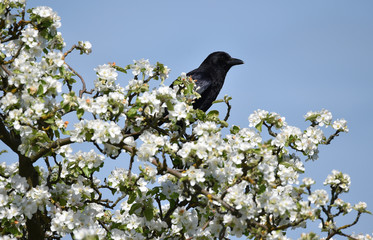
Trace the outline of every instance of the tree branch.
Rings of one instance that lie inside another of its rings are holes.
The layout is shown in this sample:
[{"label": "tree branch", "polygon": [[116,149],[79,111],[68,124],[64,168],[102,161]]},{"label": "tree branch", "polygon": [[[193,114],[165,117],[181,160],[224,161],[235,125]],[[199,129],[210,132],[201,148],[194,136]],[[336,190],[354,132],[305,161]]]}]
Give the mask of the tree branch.
[{"label": "tree branch", "polygon": [[1,67],[7,75],[11,76],[14,74],[11,72],[10,71],[5,65],[1,64]]},{"label": "tree branch", "polygon": [[88,92],[86,88],[86,84],[85,81],[82,76],[78,73],[69,65],[65,62],[65,63],[70,70],[81,80],[82,84],[82,88],[79,92],[79,97],[81,98],[84,92],[85,93],[92,94],[94,90],[92,88],[92,90]]},{"label": "tree branch", "polygon": [[342,131],[338,130],[335,132],[335,133],[330,136],[329,137],[325,142],[324,144],[326,145],[330,144],[333,139],[337,136],[339,136],[339,133]]},{"label": "tree branch", "polygon": [[277,133],[273,132],[272,129],[273,125],[271,125],[273,124],[269,125],[264,121],[263,120],[263,125],[265,125],[267,127],[268,131],[268,132],[271,136],[276,137],[277,135]]},{"label": "tree branch", "polygon": [[16,139],[14,135],[11,134],[6,128],[5,124],[4,124],[2,119],[0,117],[0,139],[10,148],[15,152],[18,153],[18,147],[20,143],[18,139]]},{"label": "tree branch", "polygon": [[225,101],[225,102],[227,106],[227,112],[225,117],[224,120],[226,122],[230,116],[231,106],[229,102],[230,101]]},{"label": "tree branch", "polygon": [[45,147],[43,148],[33,156],[30,157],[30,159],[32,163],[36,162],[39,158],[43,156],[49,152],[54,148],[56,148],[62,146],[67,145],[71,143],[72,143],[70,137],[66,137],[68,138],[60,139],[59,139],[49,144]]}]

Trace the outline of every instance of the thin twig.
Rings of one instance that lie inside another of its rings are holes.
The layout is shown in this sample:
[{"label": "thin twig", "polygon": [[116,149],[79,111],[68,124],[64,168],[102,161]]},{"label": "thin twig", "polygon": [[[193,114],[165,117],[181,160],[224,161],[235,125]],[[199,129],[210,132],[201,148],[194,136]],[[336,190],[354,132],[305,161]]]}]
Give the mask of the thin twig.
[{"label": "thin twig", "polygon": [[225,101],[225,102],[227,106],[227,110],[226,117],[225,115],[224,121],[227,121],[230,115],[231,107],[230,103],[228,102],[230,101]]},{"label": "thin twig", "polygon": [[271,128],[273,127],[272,123],[270,126],[264,121],[263,120],[263,125],[265,125],[267,127],[268,131],[268,132],[271,136],[276,137],[277,135],[277,133],[273,132]]},{"label": "thin twig", "polygon": [[82,76],[78,73],[69,65],[65,62],[65,63],[70,70],[81,80],[82,84],[82,88],[79,92],[79,97],[81,98],[84,92],[85,93],[92,94],[94,90],[92,88],[92,90],[88,92],[86,88],[86,84]]},{"label": "thin twig", "polygon": [[339,232],[340,230],[348,228],[356,224],[358,223],[356,222],[358,222],[361,215],[361,211],[360,213],[359,211],[356,217],[356,218],[353,223],[349,224],[346,225],[339,228],[338,229]]},{"label": "thin twig", "polygon": [[12,76],[13,74],[13,73],[9,71],[9,70],[5,65],[1,64],[1,68],[4,70],[7,75]]},{"label": "thin twig", "polygon": [[81,80],[82,84],[82,88],[79,92],[79,97],[81,98],[83,94],[83,93],[87,93],[91,94],[93,91],[92,89],[89,93],[86,88],[86,84],[82,76],[73,69],[70,65],[66,63],[65,59],[74,49],[78,48],[78,46],[74,44],[67,52],[65,52],[62,58],[65,62],[65,63],[70,70]]},{"label": "thin twig", "polygon": [[131,156],[129,168],[128,173],[128,178],[132,177],[131,176],[132,168],[134,161],[135,154],[135,150],[133,149]]},{"label": "thin twig", "polygon": [[337,130],[335,133],[330,136],[329,137],[325,142],[324,144],[326,145],[330,144],[333,139],[337,136],[339,136],[339,134],[341,131],[342,130]]},{"label": "thin twig", "polygon": [[79,47],[78,46],[74,44],[67,52],[65,52],[62,58],[62,60],[66,60],[65,59],[69,53],[70,54],[75,48]]}]

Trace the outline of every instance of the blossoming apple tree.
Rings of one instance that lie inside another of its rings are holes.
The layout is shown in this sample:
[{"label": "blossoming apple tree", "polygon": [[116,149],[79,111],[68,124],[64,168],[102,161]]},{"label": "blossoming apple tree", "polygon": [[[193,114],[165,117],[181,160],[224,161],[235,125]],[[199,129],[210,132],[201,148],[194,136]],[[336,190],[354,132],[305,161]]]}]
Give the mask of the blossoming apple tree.
[{"label": "blossoming apple tree", "polygon": [[[182,74],[171,88],[162,84],[168,76],[169,68],[159,63],[152,65],[145,59],[122,67],[110,63],[96,67],[97,78],[94,82],[94,90],[87,89],[85,79],[68,64],[68,56],[73,50],[88,55],[91,51],[91,44],[85,40],[67,48],[59,31],[60,17],[49,7],[25,8],[25,0],[6,0],[0,2],[0,76],[0,138],[7,150],[14,152],[16,157],[13,164],[2,162],[0,166],[0,239],[60,239],[67,235],[74,239],[225,239],[233,236],[260,239],[286,239],[287,229],[307,227],[309,221],[319,221],[324,237],[311,232],[302,234],[299,239],[330,239],[336,235],[353,239],[371,239],[370,235],[351,235],[350,228],[358,222],[361,215],[369,212],[364,202],[352,204],[342,200],[342,195],[349,191],[350,179],[348,175],[335,170],[325,180],[326,189],[313,189],[314,179],[300,177],[305,170],[303,160],[317,160],[318,146],[330,144],[335,137],[348,130],[345,119],[332,121],[332,114],[326,110],[306,113],[305,118],[311,124],[304,130],[287,124],[284,117],[259,109],[249,116],[249,128],[227,125],[230,109],[229,96],[219,101],[227,105],[227,115],[221,119],[217,111],[204,112],[192,108],[191,104],[199,96],[194,87],[194,81]],[[113,168],[111,174],[102,180],[96,176],[105,164],[113,164],[110,159],[125,162],[127,168]],[[353,215],[351,224],[338,226],[335,219],[346,214]],[[78,149],[81,142],[92,144],[92,150],[85,152]],[[159,87],[150,90],[149,81],[160,81]],[[335,130],[327,137],[323,130],[329,126]],[[222,129],[229,129],[230,133],[223,136]],[[139,161],[139,169],[135,169],[134,161]],[[122,87],[118,80],[129,83]],[[75,121],[66,121],[74,117]]]}]

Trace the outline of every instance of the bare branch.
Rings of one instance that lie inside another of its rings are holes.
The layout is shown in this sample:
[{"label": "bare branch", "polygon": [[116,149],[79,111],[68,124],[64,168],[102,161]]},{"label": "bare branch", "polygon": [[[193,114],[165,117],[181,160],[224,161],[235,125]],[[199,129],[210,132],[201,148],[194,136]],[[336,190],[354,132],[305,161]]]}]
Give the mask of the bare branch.
[{"label": "bare branch", "polygon": [[68,55],[75,49],[78,47],[78,46],[74,44],[67,52],[65,52],[62,58],[62,60],[66,60],[65,59],[67,56]]},{"label": "bare branch", "polygon": [[277,135],[277,133],[273,132],[272,129],[273,125],[271,125],[273,124],[269,125],[264,121],[263,120],[263,125],[265,125],[267,127],[268,131],[268,132],[271,136],[276,137]]},{"label": "bare branch", "polygon": [[339,134],[341,131],[342,130],[337,130],[335,133],[330,136],[329,137],[325,142],[324,144],[326,145],[330,144],[333,139],[337,136],[339,136]]},{"label": "bare branch", "polygon": [[82,84],[82,88],[79,92],[79,97],[81,98],[84,92],[85,93],[92,94],[94,90],[92,89],[91,91],[87,91],[86,86],[85,80],[84,80],[82,76],[78,73],[69,65],[65,62],[65,63],[70,70],[81,80]]},{"label": "bare branch", "polygon": [[128,173],[128,178],[132,177],[131,176],[133,163],[134,163],[135,151],[134,147],[132,150],[130,162]]},{"label": "bare branch", "polygon": [[226,115],[224,119],[224,121],[227,121],[230,116],[231,106],[229,102],[230,101],[225,101],[225,102],[227,106],[227,111]]}]

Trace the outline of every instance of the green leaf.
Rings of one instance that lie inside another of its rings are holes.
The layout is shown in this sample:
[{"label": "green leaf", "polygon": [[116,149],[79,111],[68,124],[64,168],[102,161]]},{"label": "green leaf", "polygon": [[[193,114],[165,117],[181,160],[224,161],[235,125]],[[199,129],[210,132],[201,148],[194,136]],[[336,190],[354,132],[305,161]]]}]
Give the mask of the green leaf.
[{"label": "green leaf", "polygon": [[137,114],[137,112],[138,108],[136,107],[131,108],[128,112],[127,110],[127,117],[132,118],[136,116]]},{"label": "green leaf", "polygon": [[172,101],[168,100],[166,102],[167,108],[169,111],[173,111],[174,109],[174,105],[170,102]]},{"label": "green leaf", "polygon": [[147,221],[151,221],[153,219],[154,215],[153,208],[150,206],[146,206],[145,210],[144,211],[145,219],[146,217]]},{"label": "green leaf", "polygon": [[55,132],[54,130],[54,133],[56,137],[56,138],[60,138],[60,133],[57,129]]},{"label": "green leaf", "polygon": [[186,86],[187,88],[187,92],[188,94],[192,94],[193,92],[194,87],[194,83],[190,83]]},{"label": "green leaf", "polygon": [[211,111],[207,114],[208,119],[209,118],[218,118],[219,116],[219,111],[215,110],[213,110]]},{"label": "green leaf", "polygon": [[136,203],[132,205],[130,210],[129,213],[129,214],[133,214],[136,210],[142,207],[142,204],[140,203]]},{"label": "green leaf", "polygon": [[177,79],[172,83],[173,85],[174,86],[182,84],[182,82],[179,78]]},{"label": "green leaf", "polygon": [[220,123],[221,126],[225,128],[229,126],[229,124],[225,121],[221,120]]},{"label": "green leaf", "polygon": [[255,128],[260,132],[262,132],[262,129],[263,121],[262,121],[256,125]]},{"label": "green leaf", "polygon": [[0,14],[2,14],[6,8],[5,4],[4,3],[0,3]]},{"label": "green leaf", "polygon": [[170,198],[172,199],[176,199],[175,200],[179,198],[179,193],[175,192],[174,192],[170,194]]},{"label": "green leaf", "polygon": [[85,176],[89,177],[91,172],[90,171],[88,167],[86,165],[83,169],[82,167],[83,172],[85,175]]},{"label": "green leaf", "polygon": [[206,119],[211,121],[215,121],[219,120],[219,112],[217,110],[213,110],[211,111],[207,114]]},{"label": "green leaf", "polygon": [[137,196],[136,192],[131,192],[129,195],[129,197],[127,203],[130,204],[131,204],[136,200]]},{"label": "green leaf", "polygon": [[213,104],[224,102],[224,100],[222,99],[217,100],[213,101]]},{"label": "green leaf", "polygon": [[76,111],[78,119],[81,119],[84,114],[84,109],[79,109]]},{"label": "green leaf", "polygon": [[235,125],[234,124],[230,130],[231,134],[236,134],[240,131],[240,127]]},{"label": "green leaf", "polygon": [[43,86],[41,83],[38,88],[37,94],[39,95],[43,94],[44,90],[43,91]]},{"label": "green leaf", "polygon": [[62,131],[62,134],[66,135],[70,135],[70,131],[64,129],[60,130]]},{"label": "green leaf", "polygon": [[114,195],[117,191],[115,188],[111,188],[111,193]]},{"label": "green leaf", "polygon": [[261,194],[265,192],[266,188],[267,187],[263,184],[261,185],[260,185],[258,190],[258,194]]},{"label": "green leaf", "polygon": [[[55,120],[54,118],[46,118],[48,119],[44,120],[44,122],[50,124],[54,124]],[[45,116],[44,114],[43,116]]]},{"label": "green leaf", "polygon": [[112,67],[116,70],[124,73],[127,74],[127,73],[126,69],[115,65]]},{"label": "green leaf", "polygon": [[200,120],[204,121],[206,119],[206,115],[205,112],[201,111],[203,110],[197,109],[195,110],[197,118]]}]

